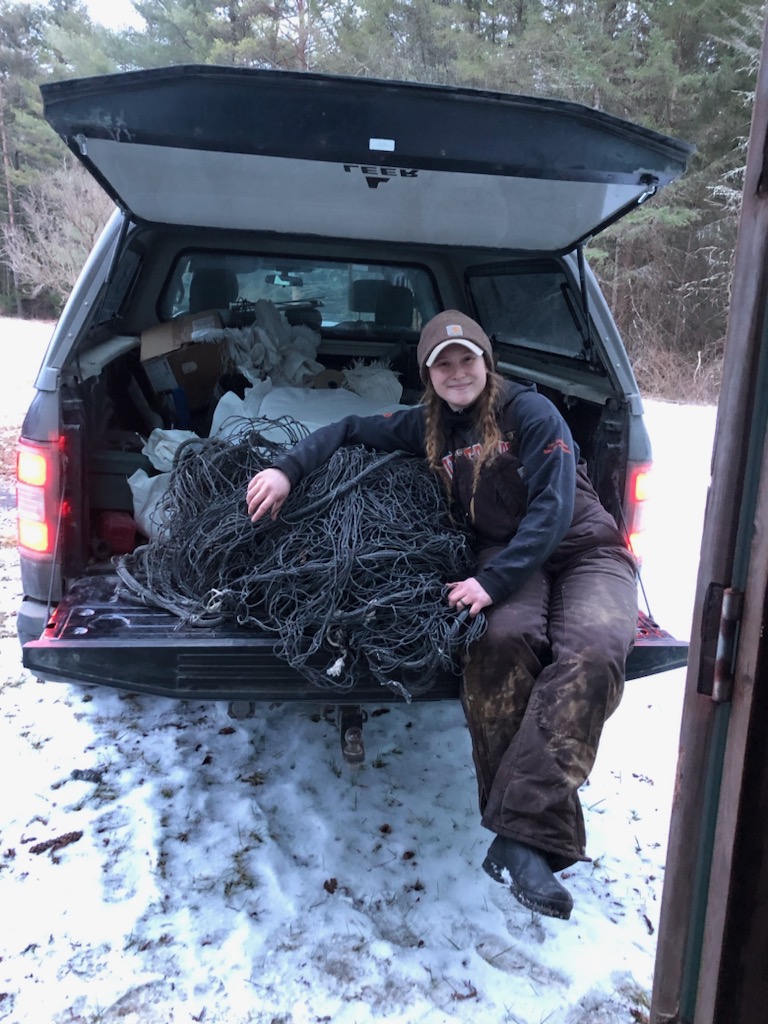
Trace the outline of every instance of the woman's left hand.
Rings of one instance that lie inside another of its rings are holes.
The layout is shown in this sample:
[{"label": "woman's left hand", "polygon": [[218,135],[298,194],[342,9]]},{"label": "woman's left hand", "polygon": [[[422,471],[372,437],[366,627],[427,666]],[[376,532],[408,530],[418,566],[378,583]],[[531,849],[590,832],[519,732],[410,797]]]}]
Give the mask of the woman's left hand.
[{"label": "woman's left hand", "polygon": [[448,584],[449,590],[448,601],[452,608],[458,612],[468,609],[470,617],[474,618],[483,608],[490,606],[493,602],[491,597],[473,576],[462,581],[453,582]]}]

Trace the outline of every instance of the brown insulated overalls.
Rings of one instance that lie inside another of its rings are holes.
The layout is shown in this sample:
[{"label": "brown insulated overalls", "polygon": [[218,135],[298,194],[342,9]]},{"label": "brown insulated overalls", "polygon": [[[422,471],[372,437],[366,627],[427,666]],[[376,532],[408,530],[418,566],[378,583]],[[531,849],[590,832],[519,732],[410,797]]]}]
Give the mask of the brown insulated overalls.
[{"label": "brown insulated overalls", "polygon": [[[599,502],[581,461],[577,468],[575,508],[571,526],[553,554],[512,593],[485,609],[489,628],[471,649],[464,670],[462,698],[473,747],[483,824],[492,831],[546,851],[553,871],[587,858],[584,822],[578,791],[592,770],[603,725],[621,699],[626,658],[635,638],[637,614],[636,565],[611,517]],[[466,435],[453,437],[453,485],[455,498],[464,511],[474,510],[468,517],[475,532],[479,573],[506,546],[498,542],[514,533],[526,510],[526,495],[513,431],[506,431],[510,447],[481,474],[473,503],[471,499],[471,459],[460,456],[471,451]]]}]

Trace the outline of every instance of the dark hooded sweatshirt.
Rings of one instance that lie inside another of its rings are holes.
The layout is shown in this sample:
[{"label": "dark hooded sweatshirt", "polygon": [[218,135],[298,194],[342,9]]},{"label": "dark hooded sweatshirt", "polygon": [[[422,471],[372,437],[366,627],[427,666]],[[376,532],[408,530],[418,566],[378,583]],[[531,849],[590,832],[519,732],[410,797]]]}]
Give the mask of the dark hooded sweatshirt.
[{"label": "dark hooded sweatshirt", "polygon": [[[590,482],[570,430],[553,404],[532,387],[505,381],[498,419],[503,439],[499,455],[482,470],[473,498],[473,460],[480,452],[481,435],[475,426],[472,408],[455,412],[444,403],[444,428],[447,445],[442,462],[450,480],[452,494],[474,534],[474,549],[499,548],[475,575],[494,603],[515,592],[535,568],[543,566],[555,571],[583,551],[597,547],[615,547],[634,562],[613,519],[600,502]],[[418,406],[388,414],[366,417],[350,416],[313,432],[288,452],[278,457],[272,464],[286,474],[293,485],[326,461],[340,446],[357,444],[383,452],[402,451],[425,457],[425,407]]]}]

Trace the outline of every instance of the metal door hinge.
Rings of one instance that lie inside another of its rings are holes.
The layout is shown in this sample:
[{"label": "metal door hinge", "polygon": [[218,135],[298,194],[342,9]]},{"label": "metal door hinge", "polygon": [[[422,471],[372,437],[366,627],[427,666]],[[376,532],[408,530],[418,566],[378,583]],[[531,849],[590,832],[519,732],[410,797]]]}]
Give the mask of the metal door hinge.
[{"label": "metal door hinge", "polygon": [[707,589],[702,619],[701,654],[697,692],[709,696],[717,703],[723,703],[731,700],[732,695],[738,631],[742,616],[744,592],[712,582]]}]

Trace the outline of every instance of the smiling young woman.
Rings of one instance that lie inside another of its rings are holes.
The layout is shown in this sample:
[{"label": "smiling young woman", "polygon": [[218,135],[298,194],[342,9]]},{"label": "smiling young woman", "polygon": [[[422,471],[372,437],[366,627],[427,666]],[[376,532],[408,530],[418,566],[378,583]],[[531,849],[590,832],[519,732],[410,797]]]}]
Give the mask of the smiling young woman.
[{"label": "smiling young woman", "polygon": [[384,416],[350,417],[315,431],[250,480],[246,493],[248,513],[255,522],[268,513],[275,518],[293,486],[344,444],[360,444],[382,451],[402,450],[424,457],[445,486],[446,496],[471,530],[477,560],[473,576],[446,582],[447,610],[487,615],[487,630],[469,651],[463,670],[462,700],[472,740],[483,825],[495,834],[482,867],[494,880],[507,884],[520,903],[545,915],[567,919],[572,910],[572,896],[553,874],[586,857],[586,837],[578,790],[592,769],[603,724],[621,700],[626,657],[635,639],[637,612],[636,563],[612,517],[601,505],[569,429],[554,405],[534,388],[505,380],[495,372],[491,339],[477,322],[458,310],[447,310],[428,320],[421,333],[416,356],[425,390],[422,404]]},{"label": "smiling young woman", "polygon": [[433,387],[438,396],[446,402],[453,411],[466,408],[476,401],[485,388],[487,380],[487,371],[482,352],[465,342],[460,341],[450,344],[429,362],[430,378]]}]

